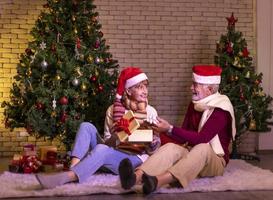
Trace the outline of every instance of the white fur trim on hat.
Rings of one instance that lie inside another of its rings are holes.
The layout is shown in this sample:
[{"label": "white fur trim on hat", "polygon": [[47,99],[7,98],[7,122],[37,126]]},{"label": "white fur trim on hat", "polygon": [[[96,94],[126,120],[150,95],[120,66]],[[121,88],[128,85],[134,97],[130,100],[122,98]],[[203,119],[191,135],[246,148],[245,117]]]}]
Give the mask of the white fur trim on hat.
[{"label": "white fur trim on hat", "polygon": [[205,84],[220,84],[221,80],[221,76],[201,76],[194,73],[193,74],[193,81],[198,83]]},{"label": "white fur trim on hat", "polygon": [[148,80],[148,78],[145,73],[141,73],[131,78],[126,81],[125,88],[129,88],[136,84],[142,82],[140,81]]}]

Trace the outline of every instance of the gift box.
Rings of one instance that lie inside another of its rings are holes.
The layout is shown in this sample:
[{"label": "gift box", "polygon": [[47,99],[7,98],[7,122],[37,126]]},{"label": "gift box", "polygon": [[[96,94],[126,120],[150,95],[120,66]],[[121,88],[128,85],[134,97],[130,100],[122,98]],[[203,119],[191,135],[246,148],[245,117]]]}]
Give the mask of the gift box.
[{"label": "gift box", "polygon": [[[57,147],[55,146],[43,146],[41,147],[40,148],[40,160],[43,162],[47,160],[49,157],[49,161],[50,160],[54,159],[54,155],[55,157],[55,161],[57,158]],[[48,153],[49,152],[51,153]]]},{"label": "gift box", "polygon": [[23,150],[22,155],[25,156],[37,156],[37,153],[36,146],[32,144],[27,144],[23,146]]},{"label": "gift box", "polygon": [[123,131],[121,131],[117,133],[118,137],[121,142],[127,141],[129,135],[130,135],[136,130],[140,127],[140,125],[138,121],[136,120],[132,111],[128,111],[128,112],[124,114],[122,118],[117,122],[117,126]]},{"label": "gift box", "polygon": [[153,140],[153,131],[148,129],[145,129],[137,130],[140,126],[139,122],[136,120],[132,111],[127,111],[129,112],[125,113],[118,123],[117,123],[119,126],[123,131],[119,132],[118,133],[119,140],[122,142],[127,142],[125,141],[132,142],[152,142]]}]

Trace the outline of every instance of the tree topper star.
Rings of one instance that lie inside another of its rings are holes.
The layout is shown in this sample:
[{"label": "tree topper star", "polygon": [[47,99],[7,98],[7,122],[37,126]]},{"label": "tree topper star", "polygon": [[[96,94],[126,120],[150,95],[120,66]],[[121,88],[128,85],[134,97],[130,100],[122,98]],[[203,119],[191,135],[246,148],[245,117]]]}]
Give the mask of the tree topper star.
[{"label": "tree topper star", "polygon": [[235,26],[235,24],[238,20],[238,19],[234,17],[234,14],[233,11],[231,17],[226,17],[226,18],[228,22],[228,26]]}]

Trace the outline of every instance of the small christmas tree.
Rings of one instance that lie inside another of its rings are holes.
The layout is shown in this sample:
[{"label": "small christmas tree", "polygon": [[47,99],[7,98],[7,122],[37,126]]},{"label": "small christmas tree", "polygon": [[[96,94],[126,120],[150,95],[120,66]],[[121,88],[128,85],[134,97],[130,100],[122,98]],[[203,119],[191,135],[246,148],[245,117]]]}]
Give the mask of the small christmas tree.
[{"label": "small christmas tree", "polygon": [[233,143],[233,154],[237,154],[237,147],[240,142],[240,136],[247,130],[257,131],[260,132],[269,130],[268,124],[267,120],[272,117],[272,110],[269,108],[273,98],[263,92],[263,88],[261,87],[262,77],[261,73],[257,74],[254,67],[252,65],[252,59],[249,55],[249,52],[247,48],[247,43],[241,32],[235,30],[235,23],[238,21],[232,13],[231,17],[227,18],[228,23],[226,35],[221,35],[220,40],[217,44],[215,63],[221,66],[223,70],[220,88],[221,93],[226,94],[230,99],[234,107],[236,122],[237,133],[235,141]]},{"label": "small christmas tree", "polygon": [[5,107],[5,115],[6,125],[12,129],[16,127],[25,127],[30,134],[39,137],[45,137],[51,139],[59,137],[69,151],[79,124],[83,121],[91,121],[98,129],[102,133],[105,114],[107,108],[113,101],[118,72],[118,66],[117,61],[112,59],[112,55],[108,52],[109,46],[105,45],[105,40],[101,31],[101,25],[98,20],[98,13],[94,11],[96,7],[91,0],[48,0],[44,6],[45,10],[39,16],[31,33],[34,39],[25,50],[25,53],[21,54],[20,61],[17,67],[17,74],[11,90],[11,98],[10,102],[3,102],[2,106]]}]

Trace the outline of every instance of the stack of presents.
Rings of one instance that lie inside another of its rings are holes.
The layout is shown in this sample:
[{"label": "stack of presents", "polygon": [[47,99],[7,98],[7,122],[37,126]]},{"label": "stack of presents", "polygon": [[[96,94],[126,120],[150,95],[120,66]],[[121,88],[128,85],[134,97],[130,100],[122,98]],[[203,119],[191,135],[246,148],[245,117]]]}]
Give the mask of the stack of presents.
[{"label": "stack of presents", "polygon": [[[68,170],[69,166],[70,158],[68,154],[63,155],[58,155],[56,146],[48,146],[40,147],[38,153],[36,146],[32,144],[28,144],[23,147],[23,151],[19,154],[15,154],[9,166],[9,171],[19,173],[28,173],[47,172],[51,172],[64,170]],[[128,111],[122,118],[119,122],[119,126],[121,130],[118,134],[119,139],[121,142],[118,148],[127,151],[138,153],[142,152],[145,148],[145,144],[149,142],[153,141],[153,131],[149,129],[139,129],[140,125],[138,121],[135,118],[132,111]]]},{"label": "stack of presents", "polygon": [[69,161],[69,156],[65,155],[66,156],[63,156],[57,153],[57,147],[55,146],[48,146],[40,147],[39,151],[38,151],[36,146],[32,144],[28,144],[23,146],[23,151],[19,154],[14,154],[13,158],[9,166],[9,170],[10,172],[21,173],[27,173],[48,172],[59,171],[68,169]]}]

